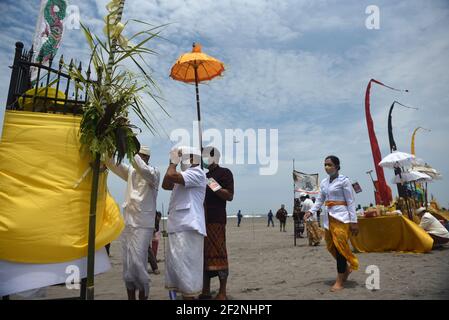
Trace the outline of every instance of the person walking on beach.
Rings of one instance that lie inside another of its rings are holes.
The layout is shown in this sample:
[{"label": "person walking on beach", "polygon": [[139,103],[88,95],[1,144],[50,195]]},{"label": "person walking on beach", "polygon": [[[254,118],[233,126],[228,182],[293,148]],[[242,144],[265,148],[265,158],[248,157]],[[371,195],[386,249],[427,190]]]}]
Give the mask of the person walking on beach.
[{"label": "person walking on beach", "polygon": [[241,212],[241,210],[239,210],[237,216],[238,221],[237,226],[240,227],[241,221],[243,216]]},{"label": "person walking on beach", "polygon": [[[318,225],[317,219],[317,215],[316,213],[312,215],[305,221],[308,239],[309,246],[316,246],[320,244],[321,238],[321,232]],[[313,207],[314,203],[310,198],[308,194],[303,193],[301,196],[302,203],[301,206],[301,211],[305,213],[309,211]]]},{"label": "person walking on beach", "polygon": [[[321,223],[320,218],[322,211],[321,209],[317,211],[317,218],[318,226],[321,227]],[[316,198],[315,197],[311,197],[312,202],[314,203],[316,202]]]},{"label": "person walking on beach", "polygon": [[220,154],[219,150],[214,147],[206,147],[203,151],[203,158],[204,168],[208,170],[207,177],[210,183],[206,189],[205,205],[206,213],[206,229],[207,235],[204,240],[204,266],[203,289],[199,299],[211,299],[210,286],[211,278],[218,276],[220,285],[219,292],[214,300],[227,300],[226,286],[229,270],[226,243],[226,224],[227,220],[226,205],[228,201],[232,201],[234,196],[234,185],[233,174],[229,169],[219,166]]},{"label": "person walking on beach", "polygon": [[148,261],[150,264],[151,268],[151,272],[156,275],[160,274],[160,272],[158,268],[156,255],[157,255],[158,244],[160,232],[159,234],[159,223],[161,218],[161,214],[158,210],[156,213],[155,220],[155,226],[152,239],[151,244],[148,249]]},{"label": "person walking on beach", "polygon": [[340,160],[335,156],[327,156],[324,163],[326,173],[330,175],[320,183],[320,194],[314,205],[305,215],[306,220],[314,214],[324,205],[327,207],[328,214],[323,218],[323,222],[325,230],[325,239],[328,250],[336,260],[337,264],[337,277],[336,281],[330,290],[333,292],[344,289],[344,284],[352,270],[357,270],[359,266],[359,262],[356,256],[352,252],[348,242],[351,235],[355,237],[358,233],[357,217],[355,209],[355,199],[353,187],[349,179],[345,176],[339,174],[340,166]]},{"label": "person walking on beach", "polygon": [[301,231],[301,223],[300,219],[301,209],[301,202],[299,198],[295,198],[294,201],[293,215],[294,225],[294,236],[297,238],[302,238],[302,236],[300,235],[303,230]]},{"label": "person walking on beach", "polygon": [[129,300],[136,300],[136,291],[139,291],[139,300],[147,300],[149,295],[149,278],[147,270],[148,256],[148,251],[154,230],[156,210],[156,205],[160,176],[158,169],[149,165],[150,155],[150,151],[148,147],[142,146],[138,154],[134,156],[131,166],[122,163],[118,165],[111,159],[106,160],[107,167],[113,172],[127,182],[127,188],[123,214],[125,223],[125,228],[122,233],[121,237],[122,247],[123,277],[126,287]]},{"label": "person walking on beach", "polygon": [[288,214],[285,208],[284,204],[282,204],[280,209],[278,210],[276,214],[276,218],[280,221],[280,231],[286,232],[285,228],[286,224],[287,216]]},{"label": "person walking on beach", "polygon": [[267,216],[268,216],[268,220],[267,227],[269,227],[271,221],[272,227],[274,227],[273,215],[272,210],[269,210],[269,212]]},{"label": "person walking on beach", "polygon": [[[170,163],[163,180],[162,186],[163,190],[172,190],[169,206],[169,213],[167,222],[168,244],[166,251],[165,286],[170,292],[170,299],[176,299],[176,293],[181,293],[184,299],[193,299],[201,293],[203,282],[204,255],[203,251],[206,232],[204,206],[204,202],[207,184],[206,174],[199,165],[201,160],[201,153],[198,149],[189,147],[181,147],[173,149],[170,153]],[[176,168],[181,161],[181,172],[177,172]]]}]

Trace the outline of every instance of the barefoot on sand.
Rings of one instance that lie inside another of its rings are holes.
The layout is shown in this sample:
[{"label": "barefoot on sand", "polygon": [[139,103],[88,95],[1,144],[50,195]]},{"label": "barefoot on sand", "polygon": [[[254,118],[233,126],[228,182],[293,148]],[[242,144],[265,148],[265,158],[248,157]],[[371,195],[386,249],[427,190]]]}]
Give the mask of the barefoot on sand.
[{"label": "barefoot on sand", "polygon": [[347,269],[344,275],[343,280],[344,282],[347,281],[347,280],[349,276],[353,270],[351,269],[349,265],[348,265]]},{"label": "barefoot on sand", "polygon": [[344,289],[344,287],[340,285],[335,284],[330,288],[330,292],[338,292]]}]

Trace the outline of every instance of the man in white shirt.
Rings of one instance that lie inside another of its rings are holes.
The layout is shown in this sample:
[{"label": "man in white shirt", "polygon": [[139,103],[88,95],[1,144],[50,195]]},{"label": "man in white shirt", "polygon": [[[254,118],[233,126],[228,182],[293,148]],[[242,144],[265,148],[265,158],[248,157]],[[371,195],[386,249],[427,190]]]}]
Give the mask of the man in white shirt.
[{"label": "man in white shirt", "polygon": [[139,299],[144,300],[148,299],[150,282],[147,270],[148,250],[154,229],[156,209],[156,203],[160,178],[160,174],[158,169],[149,165],[150,151],[148,147],[142,146],[138,154],[134,156],[131,166],[122,163],[117,166],[111,158],[105,163],[109,169],[127,182],[127,188],[125,198],[123,205],[123,212],[125,223],[125,228],[121,235],[123,268],[123,277],[127,290],[128,300],[136,300],[136,290],[139,290]]},{"label": "man in white shirt", "polygon": [[[170,154],[170,163],[161,186],[165,190],[172,190],[169,207],[169,213],[167,225],[168,237],[168,246],[166,252],[166,262],[165,275],[166,287],[170,292],[170,298],[176,298],[172,294],[178,292],[182,294],[184,299],[191,299],[196,297],[201,293],[203,285],[203,251],[206,232],[204,204],[207,182],[206,174],[199,165],[201,160],[201,153],[198,149],[189,147],[179,147],[172,150]],[[176,167],[181,161],[181,172],[176,171]]]},{"label": "man in white shirt", "polygon": [[420,227],[424,229],[433,239],[434,243],[433,247],[435,248],[440,246],[449,242],[449,231],[430,213],[426,211],[426,208],[422,207],[417,209],[416,213],[421,220],[420,223]]},{"label": "man in white shirt", "polygon": [[[318,224],[317,219],[317,213],[315,210],[306,220],[306,227],[309,244],[309,246],[316,246],[320,244],[321,238],[321,231]],[[304,193],[300,195],[301,202],[302,200],[301,207],[301,212],[310,212],[314,204],[309,195]]]}]

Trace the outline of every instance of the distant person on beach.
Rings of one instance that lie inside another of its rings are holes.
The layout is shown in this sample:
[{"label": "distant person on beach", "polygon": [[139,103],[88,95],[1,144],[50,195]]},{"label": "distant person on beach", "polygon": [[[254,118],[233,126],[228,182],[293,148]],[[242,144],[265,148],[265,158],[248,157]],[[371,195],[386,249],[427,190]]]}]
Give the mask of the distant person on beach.
[{"label": "distant person on beach", "polygon": [[[316,246],[320,244],[321,238],[321,232],[318,225],[317,218],[317,212],[305,220],[307,232],[309,246]],[[310,198],[308,194],[303,193],[301,196],[302,205],[301,203],[301,211],[305,213],[311,210],[314,204]]]},{"label": "distant person on beach", "polygon": [[155,220],[155,226],[152,239],[151,244],[148,249],[148,261],[150,264],[151,268],[151,272],[156,275],[160,274],[160,272],[158,268],[156,255],[157,255],[158,244],[159,238],[159,223],[161,218],[161,214],[158,210],[156,213]]},{"label": "distant person on beach", "polygon": [[205,205],[206,213],[206,227],[207,235],[204,240],[204,273],[202,294],[200,295],[200,299],[211,299],[210,286],[211,278],[218,276],[220,285],[219,292],[214,300],[227,300],[227,295],[226,288],[229,270],[226,243],[226,224],[227,220],[226,205],[228,201],[232,201],[234,196],[234,181],[232,172],[229,169],[219,166],[220,154],[219,150],[214,147],[206,147],[203,151],[203,158],[204,168],[208,170],[207,177],[210,183],[206,189]]},{"label": "distant person on beach", "polygon": [[427,232],[431,236],[434,241],[433,248],[437,248],[444,244],[449,243],[449,232],[441,223],[437,218],[427,211],[425,207],[421,207],[416,210],[416,215],[420,218],[420,222],[419,226]]},{"label": "distant person on beach", "polygon": [[320,209],[323,204],[327,207],[328,214],[324,217],[323,222],[325,230],[325,237],[327,248],[336,260],[337,264],[337,278],[335,283],[330,290],[333,292],[338,291],[344,288],[344,284],[352,270],[357,270],[359,266],[358,259],[353,253],[349,245],[349,237],[358,235],[358,230],[357,217],[355,209],[355,194],[351,183],[349,179],[339,173],[340,167],[340,160],[334,156],[327,156],[324,161],[325,171],[330,176],[321,181],[320,187],[320,195],[313,207],[305,215],[306,220]]},{"label": "distant person on beach", "polygon": [[149,277],[147,269],[148,259],[148,250],[153,234],[155,222],[156,206],[160,177],[159,170],[155,167],[149,165],[150,155],[150,151],[148,147],[142,146],[138,153],[132,160],[132,166],[122,163],[118,165],[112,159],[108,159],[106,164],[109,169],[121,178],[127,182],[127,189],[125,198],[123,215],[125,223],[125,228],[122,233],[121,237],[123,270],[123,276],[129,300],[136,300],[136,291],[139,291],[138,296],[139,300],[147,300],[149,293]]},{"label": "distant person on beach", "polygon": [[[177,147],[170,152],[170,163],[163,180],[162,186],[163,190],[172,190],[169,206],[169,213],[167,222],[168,244],[166,251],[165,284],[171,299],[176,299],[176,293],[181,293],[184,299],[194,299],[200,294],[203,284],[204,252],[204,238],[206,234],[204,205],[207,183],[206,175],[199,165],[201,160],[201,153],[199,149],[190,147]],[[181,172],[175,170],[181,162]]]},{"label": "distant person on beach", "polygon": [[267,214],[268,220],[267,227],[269,227],[271,221],[272,227],[274,227],[273,215],[272,210],[269,210],[268,216]]},{"label": "distant person on beach", "polygon": [[239,210],[237,216],[237,226],[240,227],[241,221],[243,216],[241,212],[241,210]]},{"label": "distant person on beach", "polygon": [[301,216],[301,203],[300,198],[295,198],[294,201],[293,217],[294,223],[294,236],[297,238],[302,238],[302,234],[304,231],[304,224],[302,223]]},{"label": "distant person on beach", "polygon": [[280,224],[280,231],[286,232],[285,228],[286,224],[287,216],[288,214],[286,210],[285,211],[285,206],[282,204],[280,209],[278,210],[276,214],[276,218],[279,220]]},{"label": "distant person on beach", "polygon": [[[317,218],[318,226],[322,227],[321,226],[321,215],[322,211],[321,209],[317,211]],[[311,197],[312,202],[314,203],[316,202],[316,198],[315,197]]]},{"label": "distant person on beach", "polygon": [[360,204],[359,204],[356,209],[356,212],[357,216],[364,216],[364,211]]}]

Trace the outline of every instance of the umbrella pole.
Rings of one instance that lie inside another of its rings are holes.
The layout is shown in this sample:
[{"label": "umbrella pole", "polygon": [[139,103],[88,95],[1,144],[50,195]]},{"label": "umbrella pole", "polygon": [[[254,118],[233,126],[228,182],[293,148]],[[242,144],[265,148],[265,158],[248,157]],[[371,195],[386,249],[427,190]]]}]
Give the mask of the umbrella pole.
[{"label": "umbrella pole", "polygon": [[418,201],[419,199],[417,195],[417,190],[416,181],[413,181],[413,185],[412,183],[413,187],[414,195],[412,198],[414,198],[414,200],[420,202]]},{"label": "umbrella pole", "polygon": [[408,203],[408,198],[409,198],[407,194],[405,197],[405,199],[406,205],[408,218],[411,220],[413,220],[412,214],[410,208],[409,201]]},{"label": "umbrella pole", "polygon": [[201,154],[201,161],[200,165],[203,170],[202,153],[203,149],[202,144],[202,137],[201,118],[200,106],[199,91],[198,74],[197,70],[198,66],[196,65],[194,66],[195,80],[196,96],[197,108],[198,128],[199,139],[199,143]]},{"label": "umbrella pole", "polygon": [[428,204],[428,185],[426,181],[425,184],[425,206],[427,210]]}]

